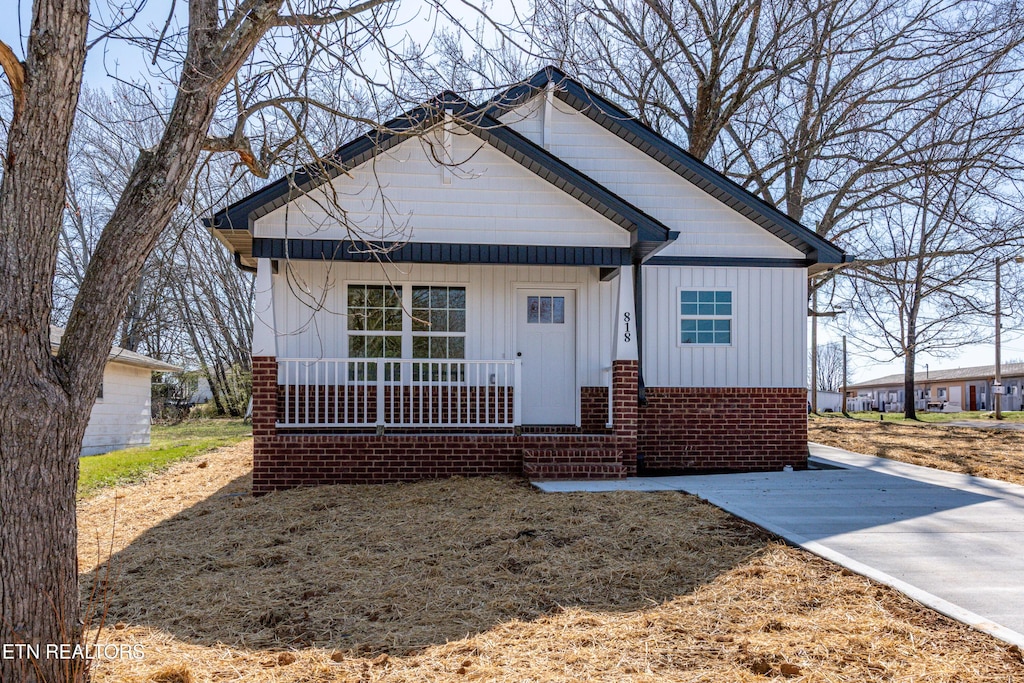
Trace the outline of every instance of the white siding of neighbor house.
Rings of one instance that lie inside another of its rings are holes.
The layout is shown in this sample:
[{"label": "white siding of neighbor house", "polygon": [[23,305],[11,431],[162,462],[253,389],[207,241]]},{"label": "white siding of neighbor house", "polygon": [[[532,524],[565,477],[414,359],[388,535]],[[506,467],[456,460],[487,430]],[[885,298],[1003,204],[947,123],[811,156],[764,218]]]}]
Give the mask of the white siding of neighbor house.
[{"label": "white siding of neighbor house", "polygon": [[676,241],[659,252],[658,256],[701,256],[781,258],[804,258],[803,253],[784,242],[698,188],[658,162],[556,98],[552,98],[552,106],[543,107],[544,97],[540,95],[500,118],[507,125],[613,191],[680,234]]},{"label": "white siding of neighbor house", "polygon": [[[610,368],[617,290],[613,282],[601,282],[597,267],[393,264],[382,267],[376,264],[293,261],[289,267],[283,264],[273,279],[277,358],[342,358],[348,355],[346,304],[346,284],[353,284],[442,284],[467,287],[466,359],[502,360],[515,358],[514,300],[516,289],[524,285],[546,288],[576,289],[577,333],[577,386],[604,386],[609,382],[606,368]],[[315,312],[309,304],[316,301],[322,302]]]},{"label": "white siding of neighbor house", "polygon": [[104,371],[103,384],[103,398],[96,399],[84,437],[82,455],[94,455],[135,445],[148,445],[150,441],[151,409],[151,370],[118,363],[108,363]]},{"label": "white siding of neighbor house", "polygon": [[[646,386],[703,387],[804,387],[806,383],[806,272],[798,268],[753,268],[645,266],[643,270],[643,367]],[[733,340],[730,346],[679,345],[679,289],[731,290],[733,294]]]},{"label": "white siding of neighbor house", "polygon": [[440,145],[428,146],[427,139],[437,141],[439,134],[410,139],[332,181],[335,198],[326,198],[318,191],[299,198],[255,221],[255,237],[338,239],[349,237],[336,212],[325,210],[334,204],[341,205],[354,232],[362,237],[390,241],[439,242],[482,244],[522,244],[556,246],[578,246],[629,247],[630,233],[476,137],[461,130],[450,135],[456,169],[440,166],[433,156],[443,154]]}]

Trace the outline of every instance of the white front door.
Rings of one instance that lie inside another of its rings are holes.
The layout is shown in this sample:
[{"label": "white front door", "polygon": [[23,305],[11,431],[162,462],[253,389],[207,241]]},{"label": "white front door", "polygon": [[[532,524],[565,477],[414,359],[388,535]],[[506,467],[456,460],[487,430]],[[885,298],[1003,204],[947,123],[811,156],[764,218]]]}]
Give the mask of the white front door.
[{"label": "white front door", "polygon": [[559,425],[576,424],[576,383],[575,292],[571,290],[541,289],[519,289],[516,299],[517,355],[522,362],[522,423],[529,425]]}]

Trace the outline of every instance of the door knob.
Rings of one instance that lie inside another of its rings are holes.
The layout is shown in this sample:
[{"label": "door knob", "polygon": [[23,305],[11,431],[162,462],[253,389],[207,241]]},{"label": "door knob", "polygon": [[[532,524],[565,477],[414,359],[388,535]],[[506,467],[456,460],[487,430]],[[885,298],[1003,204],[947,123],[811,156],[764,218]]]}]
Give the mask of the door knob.
[{"label": "door knob", "polygon": [[521,357],[522,356],[522,352],[517,352],[517,357]]}]

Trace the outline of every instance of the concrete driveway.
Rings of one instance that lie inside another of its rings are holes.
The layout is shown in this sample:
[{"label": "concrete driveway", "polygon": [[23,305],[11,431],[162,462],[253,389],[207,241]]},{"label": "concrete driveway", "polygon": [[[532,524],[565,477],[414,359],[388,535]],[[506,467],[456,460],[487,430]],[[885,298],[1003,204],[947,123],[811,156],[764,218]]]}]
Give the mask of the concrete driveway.
[{"label": "concrete driveway", "polygon": [[996,429],[1016,431],[1024,431],[1024,423],[1018,422],[1010,422],[990,420],[960,420],[944,423],[937,423],[952,426],[968,427],[986,429]]},{"label": "concrete driveway", "polygon": [[823,469],[794,472],[644,478],[599,482],[552,482],[537,484],[544,491],[593,490],[679,490],[691,493],[764,528],[812,552],[897,589],[928,606],[1005,641],[1024,647],[1024,487],[996,481],[936,470],[811,444],[812,463]]}]

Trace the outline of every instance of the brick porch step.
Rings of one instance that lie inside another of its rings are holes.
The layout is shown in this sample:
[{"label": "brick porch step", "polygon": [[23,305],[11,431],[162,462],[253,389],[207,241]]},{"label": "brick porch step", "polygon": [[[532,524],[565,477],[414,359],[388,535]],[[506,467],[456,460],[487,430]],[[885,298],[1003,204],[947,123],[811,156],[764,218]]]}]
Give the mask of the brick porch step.
[{"label": "brick porch step", "polygon": [[523,449],[523,474],[531,480],[552,479],[621,479],[626,477],[626,470],[622,463],[622,451],[614,448],[548,447]]}]

